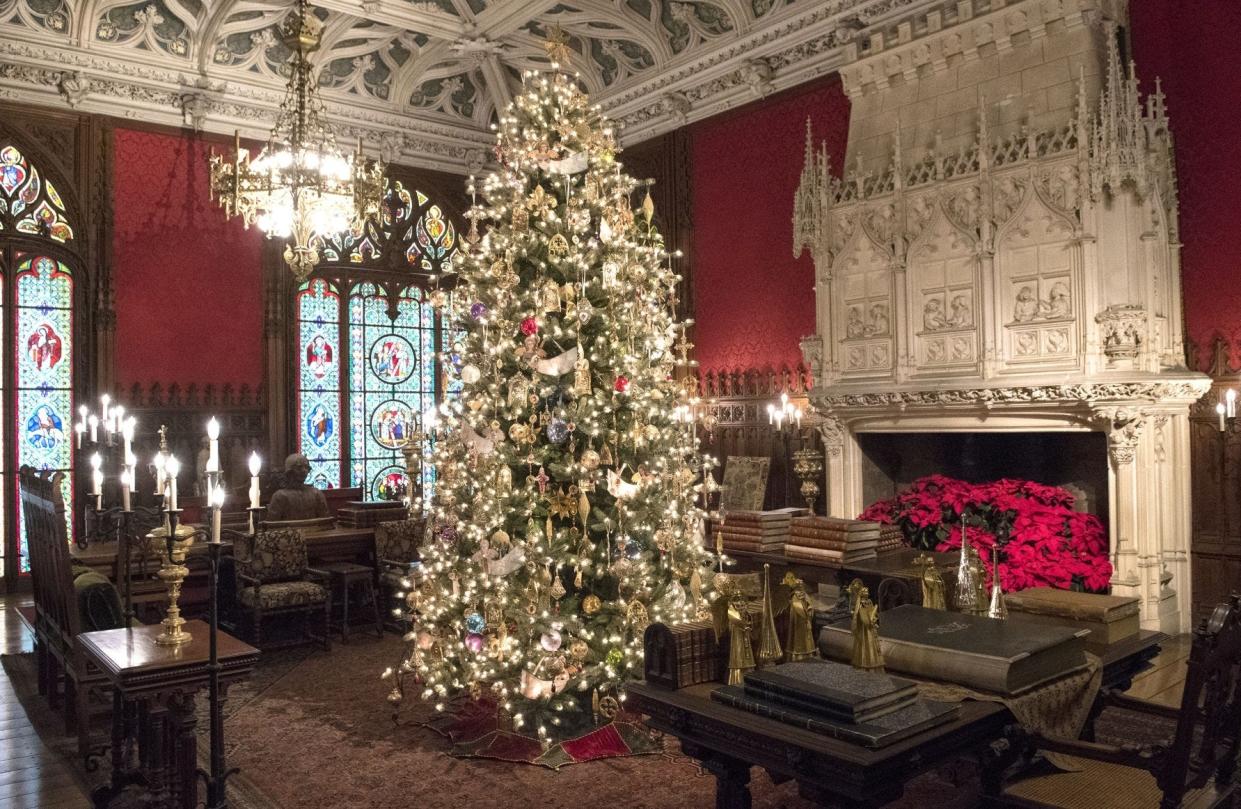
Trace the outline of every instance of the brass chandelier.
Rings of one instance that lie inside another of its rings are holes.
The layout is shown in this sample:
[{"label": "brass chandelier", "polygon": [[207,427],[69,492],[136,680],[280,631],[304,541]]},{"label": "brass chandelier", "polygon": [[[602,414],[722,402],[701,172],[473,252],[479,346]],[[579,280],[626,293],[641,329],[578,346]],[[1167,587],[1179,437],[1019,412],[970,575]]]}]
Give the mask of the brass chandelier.
[{"label": "brass chandelier", "polygon": [[281,26],[281,40],[291,53],[288,85],[275,125],[263,150],[252,160],[236,134],[235,157],[231,162],[213,153],[210,158],[210,190],[229,216],[239,216],[247,228],[254,223],[269,236],[289,239],[283,257],[299,282],[306,279],[321,259],[312,236],[345,231],[378,211],[383,191],[383,168],[379,160],[369,161],[362,155],[360,139],[357,153],[342,152],[325,120],[324,106],[317,92],[317,77],[309,58],[319,47],[323,24],[309,9],[307,0],[297,0],[297,7]]}]

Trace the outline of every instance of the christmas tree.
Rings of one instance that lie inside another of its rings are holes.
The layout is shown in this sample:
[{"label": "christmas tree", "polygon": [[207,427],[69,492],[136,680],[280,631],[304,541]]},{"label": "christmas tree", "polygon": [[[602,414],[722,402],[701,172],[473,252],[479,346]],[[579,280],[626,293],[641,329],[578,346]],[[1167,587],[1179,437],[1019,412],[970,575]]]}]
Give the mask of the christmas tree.
[{"label": "christmas tree", "polygon": [[712,559],[702,543],[705,500],[714,486],[694,433],[694,383],[688,372],[686,324],[676,322],[677,275],[652,220],[653,207],[648,190],[622,172],[613,131],[569,75],[529,73],[523,90],[499,122],[495,154],[501,170],[486,179],[470,216],[486,232],[468,248],[453,296],[461,327],[453,358],[461,393],[440,407],[430,459],[438,479],[424,506],[429,530],[422,552],[425,580],[411,584],[406,599],[411,628],[393,699],[408,689],[444,710],[454,697],[489,695],[522,732],[553,738],[592,715],[612,716],[623,698],[623,683],[642,674],[643,633],[648,623],[690,620],[707,607],[701,585]]}]

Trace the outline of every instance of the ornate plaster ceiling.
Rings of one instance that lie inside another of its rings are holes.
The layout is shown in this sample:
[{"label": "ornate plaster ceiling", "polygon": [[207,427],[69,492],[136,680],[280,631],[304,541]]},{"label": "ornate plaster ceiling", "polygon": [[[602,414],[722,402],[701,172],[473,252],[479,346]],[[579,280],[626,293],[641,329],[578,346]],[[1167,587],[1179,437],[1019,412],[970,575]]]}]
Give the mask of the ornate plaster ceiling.
[{"label": "ornate plaster ceiling", "polygon": [[[313,4],[324,23],[323,44],[316,58],[321,90],[339,133],[393,159],[460,171],[481,162],[491,141],[487,126],[520,87],[520,71],[547,66],[541,43],[549,26],[558,25],[569,34],[573,65],[586,88],[622,126],[625,141],[638,140],[834,69],[843,46],[858,39],[864,28],[884,24],[924,0],[404,0],[318,0]],[[293,5],[287,0],[0,0],[0,96],[221,131],[237,129],[262,138],[282,95],[286,53],[276,30]]]}]

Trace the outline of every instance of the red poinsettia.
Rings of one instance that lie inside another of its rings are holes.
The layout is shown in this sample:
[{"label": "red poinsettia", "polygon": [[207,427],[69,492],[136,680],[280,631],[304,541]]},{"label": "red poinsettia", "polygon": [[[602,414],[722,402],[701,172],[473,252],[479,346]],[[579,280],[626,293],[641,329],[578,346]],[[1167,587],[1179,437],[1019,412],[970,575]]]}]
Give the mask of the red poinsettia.
[{"label": "red poinsettia", "polygon": [[999,547],[1001,584],[1011,592],[1036,586],[1079,587],[1095,591],[1106,590],[1112,574],[1106,530],[1097,516],[1073,510],[1074,497],[1062,488],[1021,480],[1005,479],[977,485],[937,474],[919,479],[895,497],[872,504],[860,515],[860,519],[900,525],[912,546],[941,551],[960,549],[963,525],[971,543],[978,550],[990,583],[995,548]]}]

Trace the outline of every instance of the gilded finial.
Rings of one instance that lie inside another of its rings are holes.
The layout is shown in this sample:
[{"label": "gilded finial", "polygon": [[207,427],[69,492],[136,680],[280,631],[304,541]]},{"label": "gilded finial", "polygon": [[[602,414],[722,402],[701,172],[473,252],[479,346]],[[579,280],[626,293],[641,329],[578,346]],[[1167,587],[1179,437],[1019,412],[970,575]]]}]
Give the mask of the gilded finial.
[{"label": "gilded finial", "polygon": [[569,37],[566,31],[557,24],[553,24],[548,30],[543,47],[548,57],[552,62],[562,65],[568,65],[571,58],[569,43]]}]

